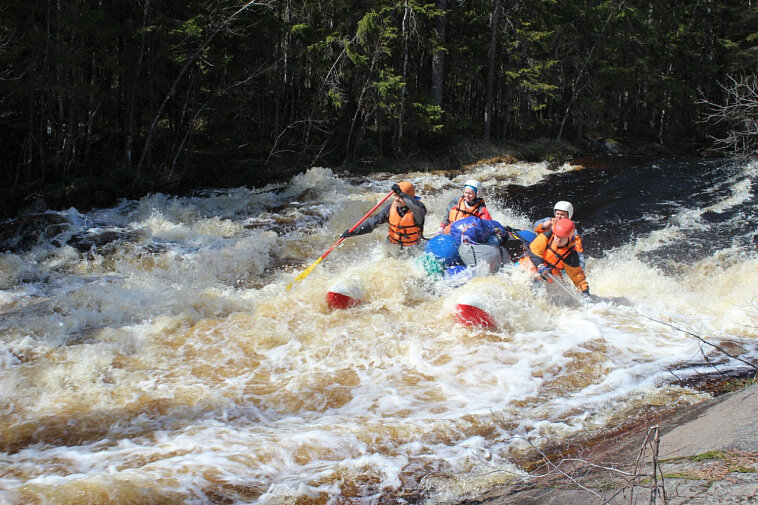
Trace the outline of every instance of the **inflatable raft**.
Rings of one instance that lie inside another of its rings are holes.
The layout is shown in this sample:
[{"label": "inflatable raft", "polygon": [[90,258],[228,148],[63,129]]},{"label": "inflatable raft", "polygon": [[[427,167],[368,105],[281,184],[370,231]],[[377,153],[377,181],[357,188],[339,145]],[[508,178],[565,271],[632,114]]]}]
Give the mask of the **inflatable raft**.
[{"label": "inflatable raft", "polygon": [[[516,230],[502,226],[499,222],[492,220],[485,220],[475,217],[470,217],[454,222],[451,226],[449,235],[441,235],[429,240],[426,249],[426,254],[435,258],[444,268],[444,278],[459,286],[464,284],[473,277],[490,275],[496,272],[504,265],[516,263],[524,255],[529,243],[537,236],[529,230]],[[488,301],[479,294],[465,292],[454,305],[452,313],[454,320],[458,323],[469,327],[492,328],[498,325],[488,306]]]},{"label": "inflatable raft", "polygon": [[[490,275],[498,271],[503,265],[516,263],[524,254],[528,245],[536,236],[534,232],[527,230],[516,230],[503,226],[495,220],[483,220],[474,216],[454,222],[451,226],[449,234],[444,234],[433,237],[427,243],[424,256],[419,259],[428,276],[443,279],[455,286],[462,286],[474,277]],[[452,313],[454,320],[460,324],[471,327],[490,328],[498,326],[481,294],[465,293],[454,305]],[[346,309],[360,304],[363,300],[364,293],[359,281],[340,280],[330,287],[326,296],[327,305],[333,310]]]}]

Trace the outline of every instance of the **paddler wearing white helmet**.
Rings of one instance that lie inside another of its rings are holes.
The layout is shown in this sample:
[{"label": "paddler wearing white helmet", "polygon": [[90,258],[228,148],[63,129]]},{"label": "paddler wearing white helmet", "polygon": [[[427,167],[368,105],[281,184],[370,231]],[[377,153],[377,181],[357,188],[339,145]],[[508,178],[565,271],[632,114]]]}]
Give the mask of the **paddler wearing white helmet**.
[{"label": "paddler wearing white helmet", "polygon": [[440,225],[440,227],[443,233],[449,233],[450,225],[455,221],[469,217],[474,216],[484,219],[491,220],[492,218],[487,209],[483,196],[483,186],[478,180],[472,179],[468,179],[464,184],[462,196],[454,198],[447,206],[445,216]]},{"label": "paddler wearing white helmet", "polygon": [[[573,219],[574,207],[569,201],[557,201],[554,207],[554,216],[540,219],[535,221],[532,226],[536,234],[544,233],[552,229],[553,225],[560,219]],[[585,259],[583,253],[583,244],[578,232],[574,231],[574,247],[580,259],[580,264],[582,269],[586,268]]]}]

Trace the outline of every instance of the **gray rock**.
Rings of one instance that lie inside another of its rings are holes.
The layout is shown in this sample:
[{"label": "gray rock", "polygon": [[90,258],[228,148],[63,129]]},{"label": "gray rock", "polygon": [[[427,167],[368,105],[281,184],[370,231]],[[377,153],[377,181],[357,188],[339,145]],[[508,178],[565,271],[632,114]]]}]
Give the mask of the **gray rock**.
[{"label": "gray rock", "polygon": [[[758,504],[758,425],[755,421],[758,410],[758,384],[745,389],[685,408],[661,424],[657,478],[660,489],[665,490],[666,505],[721,505]],[[605,447],[583,451],[583,462],[564,463],[562,472],[549,472],[547,477],[527,479],[508,488],[491,490],[485,494],[457,503],[472,505],[550,505],[640,505],[664,503],[662,493],[657,494],[655,501],[651,501],[650,476],[653,467],[649,451],[644,458],[637,459],[649,427],[644,426],[611,440]],[[636,472],[637,478],[632,486],[628,475]]]}]

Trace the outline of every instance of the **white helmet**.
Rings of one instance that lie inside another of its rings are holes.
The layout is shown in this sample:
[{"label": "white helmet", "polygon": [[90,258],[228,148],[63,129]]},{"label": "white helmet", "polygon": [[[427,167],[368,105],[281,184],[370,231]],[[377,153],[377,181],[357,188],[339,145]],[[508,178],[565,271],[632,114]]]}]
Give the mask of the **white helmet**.
[{"label": "white helmet", "polygon": [[470,179],[465,182],[464,187],[470,187],[475,190],[477,197],[480,197],[482,193],[483,189],[483,186],[478,180]]},{"label": "white helmet", "polygon": [[569,220],[570,219],[572,219],[573,213],[573,207],[571,203],[567,201],[559,201],[555,204],[554,209],[554,214],[556,210],[561,210],[567,212]]}]

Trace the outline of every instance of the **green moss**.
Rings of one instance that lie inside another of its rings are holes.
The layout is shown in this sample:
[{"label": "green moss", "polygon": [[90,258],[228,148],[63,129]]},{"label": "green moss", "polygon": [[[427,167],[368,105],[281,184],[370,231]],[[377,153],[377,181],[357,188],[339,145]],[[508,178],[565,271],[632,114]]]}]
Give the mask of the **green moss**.
[{"label": "green moss", "polygon": [[730,468],[730,471],[738,473],[754,473],[758,472],[755,468],[742,466],[738,466]]},{"label": "green moss", "polygon": [[665,479],[672,479],[695,480],[702,480],[702,477],[692,472],[682,471],[684,472],[679,472],[665,473],[664,476]]},{"label": "green moss", "polygon": [[729,454],[725,451],[719,450],[709,451],[687,458],[692,461],[701,461],[705,460],[714,459],[724,460],[728,458]]},{"label": "green moss", "polygon": [[754,384],[758,383],[758,375],[751,378],[744,379],[736,379],[728,381],[724,384],[724,393],[728,392],[739,391],[744,389]]}]

